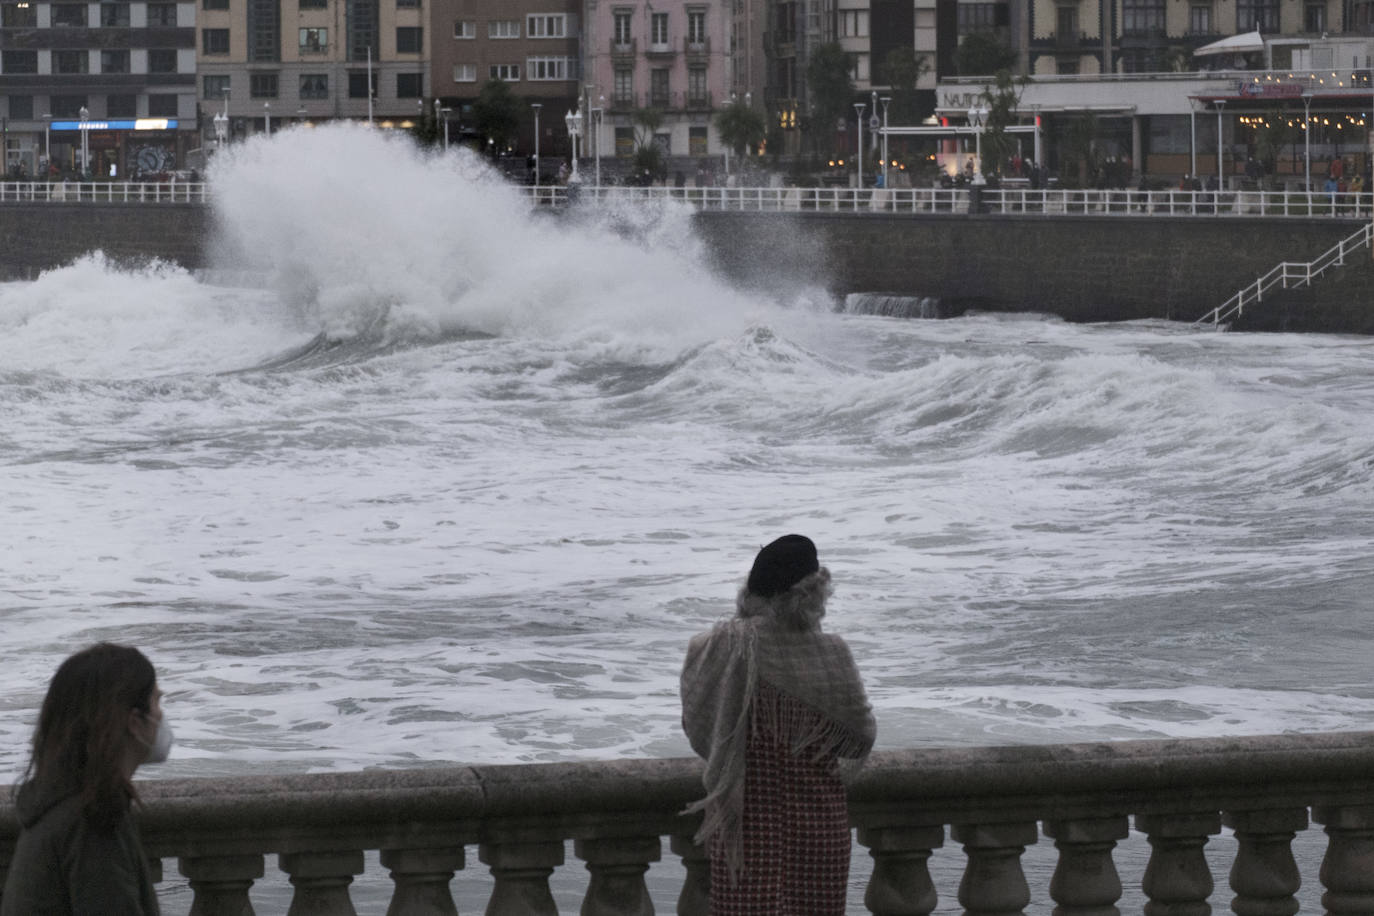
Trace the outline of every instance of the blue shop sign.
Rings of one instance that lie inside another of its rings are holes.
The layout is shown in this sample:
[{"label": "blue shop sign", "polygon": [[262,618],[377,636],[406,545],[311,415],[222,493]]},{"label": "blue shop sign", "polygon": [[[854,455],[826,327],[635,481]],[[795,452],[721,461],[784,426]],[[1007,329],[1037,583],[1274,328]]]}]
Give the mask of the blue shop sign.
[{"label": "blue shop sign", "polygon": [[177,129],[178,119],[154,118],[141,118],[139,119],[102,120],[71,120],[53,121],[50,128],[55,131],[78,130],[94,131],[99,130],[129,130],[140,131]]}]

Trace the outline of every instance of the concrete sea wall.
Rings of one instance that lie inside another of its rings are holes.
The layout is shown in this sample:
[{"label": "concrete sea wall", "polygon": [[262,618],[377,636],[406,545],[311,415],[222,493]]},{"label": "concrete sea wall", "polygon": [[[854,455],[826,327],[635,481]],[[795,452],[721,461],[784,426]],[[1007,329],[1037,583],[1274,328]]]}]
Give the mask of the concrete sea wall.
[{"label": "concrete sea wall", "polygon": [[[822,287],[833,293],[880,292],[937,299],[942,318],[974,309],[1048,312],[1072,321],[1115,321],[1153,318],[1193,321],[1282,261],[1311,261],[1360,227],[1360,221],[1327,217],[1262,218],[1235,216],[1007,215],[701,211],[694,221],[710,258],[724,274],[745,285],[784,293],[802,286]],[[0,278],[25,278],[98,249],[114,260],[158,258],[193,268],[213,265],[216,250],[211,209],[191,203],[125,204],[43,202],[0,205]],[[1374,261],[1360,256],[1324,274],[1309,288],[1275,291],[1233,323],[1237,329],[1374,333]]]}]

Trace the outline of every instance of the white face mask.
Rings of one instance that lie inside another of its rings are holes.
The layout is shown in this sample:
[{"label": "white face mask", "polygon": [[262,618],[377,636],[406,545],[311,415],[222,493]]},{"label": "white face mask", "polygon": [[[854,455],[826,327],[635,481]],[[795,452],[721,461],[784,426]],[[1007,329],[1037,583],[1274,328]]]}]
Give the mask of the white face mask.
[{"label": "white face mask", "polygon": [[173,736],[172,731],[164,715],[159,721],[156,735],[152,744],[148,745],[148,750],[143,763],[155,764],[164,762],[168,759],[173,742]]}]

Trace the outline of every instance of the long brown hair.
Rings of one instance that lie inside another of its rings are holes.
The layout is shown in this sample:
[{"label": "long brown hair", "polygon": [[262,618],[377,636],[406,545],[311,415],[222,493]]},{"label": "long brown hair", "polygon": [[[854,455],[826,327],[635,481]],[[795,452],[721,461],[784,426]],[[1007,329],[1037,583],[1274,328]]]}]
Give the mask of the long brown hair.
[{"label": "long brown hair", "polygon": [[129,737],[127,730],[128,714],[133,710],[148,712],[157,680],[153,666],[138,649],[101,642],[69,657],[59,667],[48,687],[33,739],[33,751],[23,782],[36,789],[60,791],[69,788],[80,793],[86,818],[98,825],[112,825],[137,795],[122,767]]}]

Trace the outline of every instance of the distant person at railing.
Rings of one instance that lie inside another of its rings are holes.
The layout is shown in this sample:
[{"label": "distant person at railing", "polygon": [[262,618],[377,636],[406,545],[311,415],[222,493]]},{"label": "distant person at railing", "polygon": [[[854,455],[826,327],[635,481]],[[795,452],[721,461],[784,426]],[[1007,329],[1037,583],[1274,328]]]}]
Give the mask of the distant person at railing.
[{"label": "distant person at railing", "polygon": [[720,916],[795,914],[841,916],[845,911],[851,842],[845,789],[840,777],[841,760],[855,770],[875,743],[875,722],[850,650],[839,636],[822,633],[820,623],[832,590],[829,571],[819,565],[813,541],[794,533],[762,548],[736,601],[737,616],[690,640],[681,679],[684,729],[695,752],[706,760],[703,780],[707,795],[687,810],[705,812],[696,841],[706,844],[711,860],[711,915]]},{"label": "distant person at railing", "polygon": [[34,734],[32,757],[16,793],[15,808],[22,827],[0,901],[0,916],[154,916],[159,912],[148,863],[129,809],[138,796],[130,780],[140,764],[166,761],[173,740],[161,708],[161,695],[153,667],[138,649],[101,642],[64,660],[50,682]]}]

